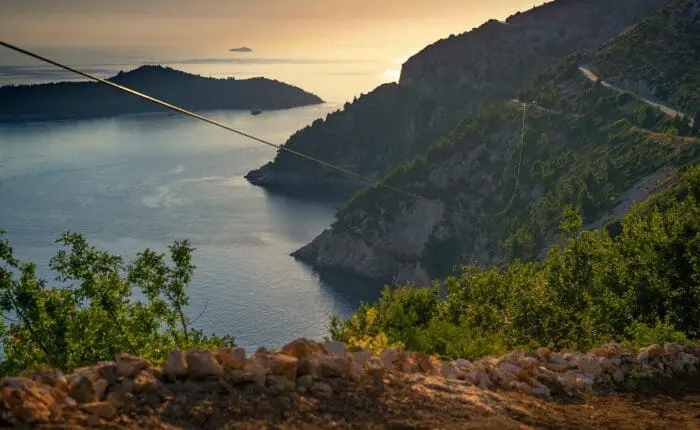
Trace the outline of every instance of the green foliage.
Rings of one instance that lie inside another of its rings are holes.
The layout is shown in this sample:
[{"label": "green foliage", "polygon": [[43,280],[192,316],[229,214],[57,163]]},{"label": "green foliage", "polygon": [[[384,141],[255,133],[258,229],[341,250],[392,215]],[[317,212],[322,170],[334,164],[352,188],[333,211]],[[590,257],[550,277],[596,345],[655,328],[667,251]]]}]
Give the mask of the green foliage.
[{"label": "green foliage", "polygon": [[[529,263],[515,262],[500,268],[463,267],[458,276],[447,278],[445,299],[439,300],[440,288],[386,290],[375,306],[363,305],[347,322],[333,321],[331,334],[334,338],[352,343],[365,337],[381,337],[389,344],[395,342],[407,348],[450,357],[474,357],[498,353],[511,348],[544,346],[584,350],[609,341],[627,341],[637,345],[671,340],[678,341],[700,337],[700,195],[700,165],[687,169],[680,184],[636,207],[621,221],[621,232],[613,239],[605,230],[588,232],[568,238],[562,247],[554,246],[542,261]],[[580,217],[571,206],[563,212],[568,232],[577,231],[581,225]],[[371,330],[356,322],[371,318]]]},{"label": "green foliage", "polygon": [[565,206],[562,216],[562,219],[560,224],[560,228],[567,237],[571,237],[572,236],[583,227],[583,219],[580,214],[579,211],[569,204]]},{"label": "green foliage", "polygon": [[700,108],[700,58],[697,54],[700,50],[699,26],[697,16],[697,0],[677,0],[670,3],[667,7],[643,20],[627,31],[605,44],[596,55],[595,65],[600,71],[603,79],[614,79],[641,83],[651,89],[654,96],[686,111],[693,112]]},{"label": "green foliage", "polygon": [[15,258],[9,243],[0,230],[0,301],[5,319],[0,327],[0,342],[4,355],[1,369],[3,373],[12,373],[25,368],[46,365],[68,370],[112,358],[119,352],[126,352],[159,361],[174,347],[187,348],[198,346],[211,347],[234,344],[231,337],[205,336],[201,331],[188,328],[189,319],[183,311],[188,302],[186,289],[195,268],[191,260],[193,249],[187,241],[175,242],[170,248],[171,265],[166,264],[165,255],[149,250],[140,253],[134,262],[125,264],[122,258],[92,247],[81,235],[68,233],[56,241],[64,246],[51,261],[50,266],[57,276],[54,284],[36,277],[36,265],[22,262]]},{"label": "green foliage", "polygon": [[628,341],[633,347],[638,348],[654,344],[662,344],[666,342],[679,343],[687,343],[689,339],[685,334],[676,330],[672,324],[658,320],[654,325],[636,322],[631,325],[628,330]]}]

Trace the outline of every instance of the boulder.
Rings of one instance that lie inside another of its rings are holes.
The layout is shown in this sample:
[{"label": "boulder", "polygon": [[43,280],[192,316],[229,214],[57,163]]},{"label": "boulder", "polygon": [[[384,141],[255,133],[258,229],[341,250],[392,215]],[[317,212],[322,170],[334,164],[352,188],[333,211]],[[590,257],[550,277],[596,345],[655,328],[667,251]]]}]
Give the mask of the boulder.
[{"label": "boulder", "polygon": [[473,366],[473,365],[469,360],[463,359],[458,359],[451,362],[456,367],[464,371],[466,371],[470,370]]},{"label": "boulder", "polygon": [[291,392],[295,390],[296,380],[291,380],[282,375],[274,374],[267,374],[266,377],[266,385],[271,388],[279,394],[286,392]]},{"label": "boulder", "polygon": [[246,363],[246,354],[245,349],[241,348],[218,348],[215,354],[217,359],[221,365],[225,369],[243,369]]},{"label": "boulder", "polygon": [[320,343],[310,340],[301,338],[291,342],[282,348],[282,353],[298,358],[305,357],[316,354],[327,354],[326,348]]},{"label": "boulder", "polygon": [[539,385],[541,386],[534,387],[532,390],[532,395],[536,396],[537,397],[548,398],[551,396],[551,392],[549,388],[548,387],[544,385]]},{"label": "boulder", "polygon": [[116,383],[118,379],[117,365],[113,362],[100,362],[94,369],[94,373],[99,377],[97,378],[106,380],[109,385]]},{"label": "boulder", "polygon": [[188,367],[186,357],[184,352],[177,348],[176,348],[170,352],[167,357],[164,366],[164,372],[170,379],[174,379],[179,377],[183,377],[187,375]]},{"label": "boulder", "polygon": [[386,370],[384,367],[384,361],[377,357],[372,356],[367,363],[366,368],[367,373],[372,376],[378,378],[382,378],[386,372]]},{"label": "boulder", "polygon": [[[56,398],[58,391],[48,386],[28,378],[18,377],[4,377],[0,383],[0,395],[3,405],[3,422],[7,423],[6,419],[7,409],[9,409],[9,414],[13,419],[22,423],[31,425],[45,423],[49,422],[54,415],[60,415],[62,409]],[[26,424],[18,427],[25,428]]]},{"label": "boulder", "polygon": [[206,349],[197,348],[188,351],[186,357],[188,368],[188,372],[189,376],[198,379],[203,379],[209,377],[219,377],[223,375],[223,369],[215,357],[212,351]]},{"label": "boulder", "polygon": [[313,384],[314,381],[312,376],[310,375],[304,375],[297,378],[296,382],[296,386],[299,391],[303,393],[309,390]]},{"label": "boulder", "polygon": [[105,379],[99,379],[93,383],[93,389],[95,393],[95,397],[98,401],[103,399],[107,388],[108,388],[109,384],[107,380]]},{"label": "boulder", "polygon": [[440,373],[442,377],[449,379],[459,379],[459,377],[464,375],[464,372],[460,370],[459,373],[453,365],[453,364],[446,362],[442,362],[440,369]]},{"label": "boulder", "polygon": [[539,347],[536,352],[539,356],[545,358],[543,359],[548,359],[551,355],[552,353],[548,348],[544,347]]},{"label": "boulder", "polygon": [[663,349],[665,354],[671,355],[675,355],[682,351],[682,347],[677,346],[676,344],[668,343],[664,343]]},{"label": "boulder", "polygon": [[292,356],[281,354],[275,354],[277,355],[270,356],[268,360],[270,373],[283,376],[290,381],[295,381],[297,374],[297,367],[298,359]]},{"label": "boulder", "polygon": [[81,407],[84,411],[90,414],[95,415],[101,418],[106,419],[110,419],[114,418],[117,414],[117,410],[115,406],[111,402],[107,401],[99,401],[101,402],[96,402],[84,404]]},{"label": "boulder", "polygon": [[612,378],[616,383],[620,383],[624,382],[625,378],[624,372],[620,369],[615,369],[612,374]]},{"label": "boulder", "polygon": [[391,349],[387,349],[381,353],[380,358],[382,360],[384,369],[390,372],[395,370],[395,364],[398,359],[398,355],[397,351]]},{"label": "boulder", "polygon": [[367,363],[372,355],[370,351],[366,350],[359,350],[357,351],[353,351],[348,354],[348,356],[352,361],[357,363],[364,367]]},{"label": "boulder", "polygon": [[89,403],[97,401],[97,396],[92,382],[88,376],[80,376],[72,380],[67,394],[79,403]]},{"label": "boulder", "polygon": [[310,388],[310,392],[315,396],[322,398],[327,398],[333,396],[334,392],[332,387],[329,383],[322,381],[315,381]]},{"label": "boulder", "polygon": [[63,392],[68,392],[68,380],[64,374],[59,370],[51,369],[53,370],[47,370],[32,374],[31,379],[54,388]]},{"label": "boulder", "polygon": [[691,354],[683,352],[679,354],[680,361],[681,360],[682,361],[684,365],[688,366],[693,365],[697,365],[699,361],[698,357],[692,354]]},{"label": "boulder", "polygon": [[640,350],[647,353],[650,359],[653,359],[658,358],[662,355],[663,351],[663,350],[660,345],[656,344],[654,344]]},{"label": "boulder", "polygon": [[334,356],[338,356],[345,357],[346,353],[346,348],[344,342],[334,341],[327,341],[323,344],[329,354]]},{"label": "boulder", "polygon": [[148,371],[142,371],[133,379],[133,392],[136,394],[147,392],[155,391],[157,388],[158,381],[152,373]]},{"label": "boulder", "polygon": [[267,373],[267,369],[258,363],[248,363],[243,370],[244,372],[243,377],[245,381],[253,382],[258,385],[264,386]]},{"label": "boulder", "polygon": [[132,377],[141,371],[150,367],[150,363],[147,361],[135,356],[128,354],[117,354],[116,361],[116,370],[117,376],[122,377]]},{"label": "boulder", "polygon": [[318,362],[319,370],[321,376],[326,378],[335,377],[347,377],[349,372],[349,362],[346,357],[330,356],[318,356]]}]

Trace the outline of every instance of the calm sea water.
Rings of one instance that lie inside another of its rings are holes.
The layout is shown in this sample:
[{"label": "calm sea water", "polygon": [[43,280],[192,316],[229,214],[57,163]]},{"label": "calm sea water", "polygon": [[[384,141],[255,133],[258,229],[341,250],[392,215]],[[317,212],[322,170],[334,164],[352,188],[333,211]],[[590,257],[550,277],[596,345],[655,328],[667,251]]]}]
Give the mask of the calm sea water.
[{"label": "calm sea water", "polygon": [[[6,230],[19,258],[39,264],[41,274],[49,278],[47,262],[57,249],[53,241],[62,231],[82,232],[93,244],[130,259],[146,247],[163,251],[174,240],[188,238],[197,249],[194,258],[197,268],[189,293],[191,298],[190,315],[200,316],[194,325],[210,333],[233,335],[239,344],[250,350],[262,345],[277,346],[300,336],[319,338],[327,334],[328,314],[346,316],[363,301],[375,300],[380,286],[341,276],[322,276],[287,255],[330,225],[338,201],[311,198],[302,200],[273,194],[248,184],[242,175],[275,157],[274,150],[191,119],[163,114],[152,114],[103,119],[0,126],[0,228]],[[338,107],[330,104],[268,113],[253,117],[248,112],[209,112],[209,116],[275,142],[283,142],[295,131]]]}]

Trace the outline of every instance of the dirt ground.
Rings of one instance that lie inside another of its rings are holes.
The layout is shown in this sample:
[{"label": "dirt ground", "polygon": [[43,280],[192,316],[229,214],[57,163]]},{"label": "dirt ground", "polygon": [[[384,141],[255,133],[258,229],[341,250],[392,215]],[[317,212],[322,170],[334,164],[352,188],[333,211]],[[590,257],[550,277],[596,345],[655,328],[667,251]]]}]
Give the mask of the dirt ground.
[{"label": "dirt ground", "polygon": [[638,429],[700,429],[700,378],[651,384],[636,388],[633,392],[597,393],[574,399],[555,393],[555,400],[539,399],[513,392],[484,390],[455,381],[423,376],[402,376],[382,383],[376,381],[345,387],[342,395],[324,399],[292,393],[277,395],[257,389],[240,391],[222,389],[214,383],[207,389],[200,384],[191,392],[180,392],[162,404],[151,407],[142,401],[125,409],[123,414],[109,422],[85,421],[86,416],[74,416],[61,426],[52,425],[43,428],[169,428],[278,429],[387,429],[391,430],[428,429]]}]

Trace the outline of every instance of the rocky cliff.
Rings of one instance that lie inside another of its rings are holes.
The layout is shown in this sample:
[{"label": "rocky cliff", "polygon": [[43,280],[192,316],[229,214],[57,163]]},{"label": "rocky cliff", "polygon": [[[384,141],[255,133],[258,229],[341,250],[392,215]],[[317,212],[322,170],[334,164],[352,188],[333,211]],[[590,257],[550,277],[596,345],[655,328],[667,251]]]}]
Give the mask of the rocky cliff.
[{"label": "rocky cliff", "polygon": [[[317,267],[342,270],[385,280],[425,282],[428,278],[448,275],[458,264],[494,265],[511,258],[532,259],[557,237],[560,214],[566,204],[579,208],[585,223],[593,223],[615,208],[627,191],[642,179],[664,167],[697,159],[700,142],[687,125],[681,127],[660,112],[639,112],[645,103],[634,95],[623,97],[617,90],[587,80],[577,66],[586,61],[605,63],[610,51],[631,52],[645,45],[629,41],[650,38],[646,25],[641,24],[606,44],[600,52],[575,55],[537,74],[518,93],[522,100],[535,101],[526,108],[516,101],[492,105],[466,117],[459,126],[410,162],[397,166],[382,179],[390,185],[420,195],[425,199],[412,199],[383,188],[373,188],[358,194],[337,214],[337,221],[308,245],[295,252],[294,256]],[[700,58],[684,56],[671,62],[663,50],[658,50],[660,61],[665,61],[666,85],[675,89],[684,78],[683,70],[700,68]],[[649,19],[663,22],[661,29],[677,25],[675,17],[682,16],[687,21],[699,0],[678,1]],[[693,39],[694,27],[687,25],[666,31],[679,35],[679,43]],[[640,53],[629,55],[626,69],[634,69],[635,62],[654,62]],[[686,138],[675,140],[663,134],[670,127],[677,127]],[[429,77],[420,78],[409,74],[407,79],[422,79],[421,87],[428,88]],[[413,238],[406,242],[401,236]]]},{"label": "rocky cliff", "polygon": [[[335,113],[292,136],[286,144],[291,148],[374,177],[420,152],[452,127],[468,113],[489,103],[511,97],[534,72],[555,63],[574,51],[598,46],[647,14],[667,4],[668,0],[558,0],[508,18],[505,22],[492,20],[471,31],[436,42],[412,57],[403,66],[399,84],[387,84],[345,106],[343,110]],[[362,186],[334,173],[281,152],[274,161],[249,173],[248,178],[254,184],[275,187],[339,188],[343,191]]]}]

